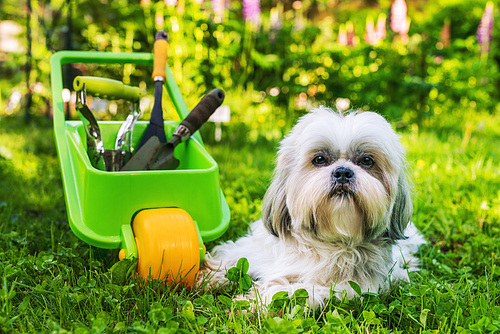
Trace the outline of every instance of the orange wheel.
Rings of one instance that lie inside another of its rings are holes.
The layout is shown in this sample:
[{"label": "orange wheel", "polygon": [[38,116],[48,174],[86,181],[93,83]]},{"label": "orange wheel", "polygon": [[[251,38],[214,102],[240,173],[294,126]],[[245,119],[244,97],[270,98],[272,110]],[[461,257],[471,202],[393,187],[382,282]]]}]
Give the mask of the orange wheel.
[{"label": "orange wheel", "polygon": [[134,219],[132,226],[134,233],[137,248],[138,264],[137,273],[146,280],[149,275],[153,279],[158,279],[162,280],[166,278],[168,283],[177,283],[182,282],[189,286],[193,285],[200,266],[200,248],[197,229],[193,220],[186,211],[176,208],[164,208],[160,209],[150,209],[139,212]]}]

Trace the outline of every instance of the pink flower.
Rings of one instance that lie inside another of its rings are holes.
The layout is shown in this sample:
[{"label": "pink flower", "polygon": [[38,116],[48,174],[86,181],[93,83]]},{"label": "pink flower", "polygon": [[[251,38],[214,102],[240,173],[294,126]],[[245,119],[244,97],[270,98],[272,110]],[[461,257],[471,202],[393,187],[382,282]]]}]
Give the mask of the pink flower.
[{"label": "pink flower", "polygon": [[224,15],[225,7],[225,0],[212,0],[212,8],[214,15],[214,21],[217,23],[221,23],[223,19]]},{"label": "pink flower", "polygon": [[378,40],[374,25],[373,18],[369,15],[366,20],[366,29],[364,37],[364,39],[367,43],[371,45],[375,45],[379,40]]},{"label": "pink flower", "polygon": [[390,24],[392,31],[400,33],[406,29],[407,23],[407,6],[404,0],[395,0],[391,8],[391,20]]},{"label": "pink flower", "polygon": [[164,24],[164,17],[162,12],[156,12],[155,18],[155,22],[157,26],[163,26]]},{"label": "pink flower", "polygon": [[450,19],[446,19],[442,29],[439,36],[439,43],[440,47],[444,47],[445,48],[450,47],[451,43],[451,35],[450,31],[451,26]]},{"label": "pink flower", "polygon": [[492,40],[492,31],[494,19],[493,16],[493,8],[494,6],[492,1],[489,1],[486,5],[486,7],[480,22],[477,32],[477,40],[480,45],[480,53],[488,53],[490,49],[490,44]]},{"label": "pink flower", "polygon": [[358,41],[358,40],[356,37],[354,25],[352,21],[348,21],[346,22],[347,40],[347,45],[352,46],[356,45]]},{"label": "pink flower", "polygon": [[404,0],[395,0],[391,8],[391,29],[395,32],[399,32],[402,42],[406,44],[408,41],[408,34],[410,23],[407,17],[407,6]]},{"label": "pink flower", "polygon": [[260,5],[260,0],[243,0],[243,16],[245,21],[249,21],[252,22],[257,27],[260,23],[260,16],[261,12]]},{"label": "pink flower", "polygon": [[340,45],[345,46],[354,46],[358,44],[360,39],[356,36],[353,22],[351,21],[347,21],[346,24],[341,24],[339,27],[339,32],[337,41]]},{"label": "pink flower", "polygon": [[176,6],[177,4],[177,0],[164,0],[165,5],[170,6]]},{"label": "pink flower", "polygon": [[345,46],[348,44],[347,39],[347,34],[346,29],[344,24],[341,24],[339,28],[339,32],[337,41],[340,45]]},{"label": "pink flower", "polygon": [[381,13],[378,18],[376,27],[375,32],[378,40],[384,40],[386,37],[386,15],[383,13]]}]

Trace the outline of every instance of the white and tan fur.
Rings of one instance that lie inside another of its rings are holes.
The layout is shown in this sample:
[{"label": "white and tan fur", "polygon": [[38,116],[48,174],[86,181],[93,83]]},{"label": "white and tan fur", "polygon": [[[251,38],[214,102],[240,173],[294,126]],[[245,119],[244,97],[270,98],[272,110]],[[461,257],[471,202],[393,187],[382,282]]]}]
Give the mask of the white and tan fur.
[{"label": "white and tan fur", "polygon": [[251,224],[249,233],[235,242],[229,241],[213,248],[212,255],[207,254],[204,272],[214,282],[224,282],[226,270],[234,266],[240,258],[245,257],[249,262],[249,274],[255,282],[255,293],[266,303],[270,303],[275,292],[286,291],[291,294],[298,289],[305,288],[309,294],[309,305],[319,307],[330,297],[333,291],[340,294],[344,289],[351,298],[355,294],[348,282],[355,281],[364,292],[379,292],[387,289],[392,281],[399,279],[408,279],[408,270],[416,270],[417,260],[412,254],[424,240],[411,221],[412,205],[406,171],[405,151],[397,135],[383,117],[373,112],[350,112],[346,115],[321,107],[303,116],[281,144],[278,155],[277,164],[272,182],[264,197],[262,219]]}]

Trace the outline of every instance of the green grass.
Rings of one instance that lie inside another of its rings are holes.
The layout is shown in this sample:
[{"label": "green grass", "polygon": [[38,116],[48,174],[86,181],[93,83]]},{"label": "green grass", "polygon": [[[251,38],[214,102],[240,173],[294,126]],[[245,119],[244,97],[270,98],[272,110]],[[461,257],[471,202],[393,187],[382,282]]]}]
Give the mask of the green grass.
[{"label": "green grass", "polygon": [[[87,245],[74,236],[68,226],[57,158],[50,121],[36,118],[36,124],[27,126],[18,118],[0,118],[0,332],[93,333],[131,332],[142,333],[253,333],[389,333],[487,333],[500,331],[500,231],[499,227],[500,215],[500,121],[498,117],[475,115],[465,127],[457,126],[450,131],[431,129],[419,133],[416,128],[401,135],[407,151],[414,183],[415,224],[421,229],[429,243],[420,249],[421,271],[410,274],[411,282],[398,284],[384,295],[364,295],[364,299],[344,300],[332,299],[324,309],[314,311],[303,307],[303,295],[281,296],[270,307],[255,307],[246,302],[235,301],[236,287],[225,290],[189,289],[152,282],[145,285],[131,277],[121,281],[110,268],[117,262],[117,251],[97,249]],[[277,143],[260,138],[256,141],[247,141],[242,127],[235,130],[224,129],[226,137],[222,143],[207,141],[208,149],[220,165],[221,183],[232,213],[231,228],[219,240],[233,239],[244,233],[249,222],[258,219],[262,198],[271,176]],[[210,135],[210,129],[205,129],[204,135]],[[216,242],[207,244],[210,249]]]}]

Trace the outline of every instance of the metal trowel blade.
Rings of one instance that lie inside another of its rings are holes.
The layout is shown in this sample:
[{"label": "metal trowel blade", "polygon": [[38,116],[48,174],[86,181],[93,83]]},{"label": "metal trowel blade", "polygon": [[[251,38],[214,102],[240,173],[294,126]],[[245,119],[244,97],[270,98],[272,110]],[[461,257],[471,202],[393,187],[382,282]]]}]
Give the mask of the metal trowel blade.
[{"label": "metal trowel blade", "polygon": [[173,156],[175,146],[168,142],[167,144],[162,144],[156,153],[149,165],[149,170],[171,170],[176,169],[179,165],[180,161]]},{"label": "metal trowel blade", "polygon": [[147,141],[132,157],[123,167],[120,171],[132,171],[147,170],[150,162],[153,158],[161,146],[162,145],[159,140],[157,136],[151,136]]}]

